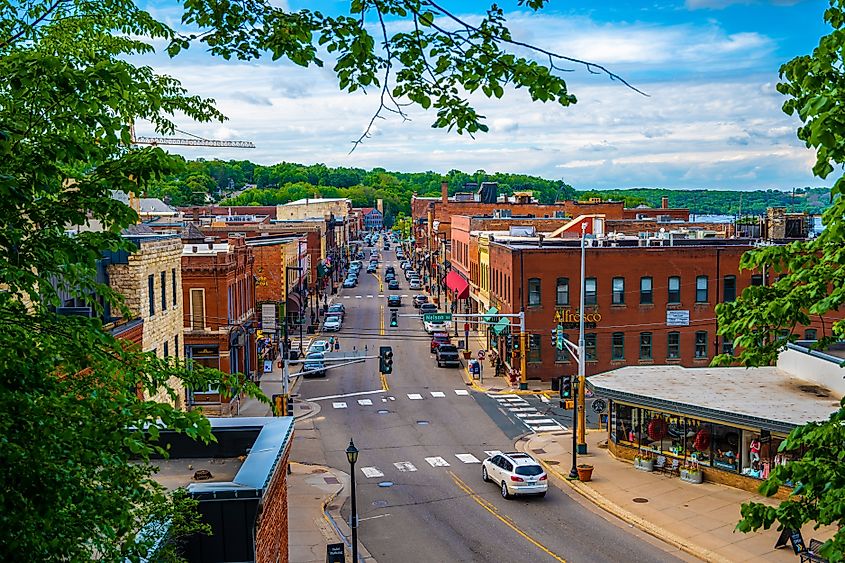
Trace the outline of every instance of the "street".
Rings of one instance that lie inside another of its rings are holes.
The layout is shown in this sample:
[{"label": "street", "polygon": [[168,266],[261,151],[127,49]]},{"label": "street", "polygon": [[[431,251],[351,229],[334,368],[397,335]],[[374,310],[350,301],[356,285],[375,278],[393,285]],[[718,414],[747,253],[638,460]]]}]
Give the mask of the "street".
[{"label": "street", "polygon": [[[495,451],[513,451],[515,438],[533,430],[567,432],[572,424],[553,400],[549,404],[536,397],[478,393],[465,385],[458,368],[437,368],[429,349],[429,339],[417,318],[401,316],[418,312],[410,302],[415,291],[408,290],[393,251],[383,252],[377,275],[382,276],[386,265],[394,264],[400,274],[400,290],[386,291],[374,275],[361,273],[359,287],[344,290],[333,299],[347,308],[342,330],[336,334],[343,352],[357,351],[377,355],[380,344],[393,346],[394,372],[381,381],[378,371],[378,360],[329,370],[325,378],[303,380],[297,390],[297,400],[308,400],[320,404],[320,414],[299,424],[291,458],[304,463],[319,463],[349,472],[345,451],[351,437],[361,452],[356,467],[360,541],[378,561],[678,561],[671,548],[576,499],[551,478],[547,497],[504,500],[494,484],[482,482],[480,461]],[[398,327],[387,327],[386,295],[402,295]],[[296,506],[290,506],[290,518],[297,518]],[[350,508],[348,502],[342,513],[348,521]]]}]

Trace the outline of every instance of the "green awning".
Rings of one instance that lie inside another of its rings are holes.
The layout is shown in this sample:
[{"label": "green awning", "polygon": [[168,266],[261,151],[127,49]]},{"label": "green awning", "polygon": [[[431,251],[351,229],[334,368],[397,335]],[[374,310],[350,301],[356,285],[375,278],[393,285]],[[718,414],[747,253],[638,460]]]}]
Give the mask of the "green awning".
[{"label": "green awning", "polygon": [[492,327],[494,334],[499,335],[509,328],[510,324],[510,319],[506,317],[502,318]]},{"label": "green awning", "polygon": [[490,307],[484,314],[483,321],[486,323],[493,323],[495,320],[494,315],[498,314],[498,309],[495,307]]}]

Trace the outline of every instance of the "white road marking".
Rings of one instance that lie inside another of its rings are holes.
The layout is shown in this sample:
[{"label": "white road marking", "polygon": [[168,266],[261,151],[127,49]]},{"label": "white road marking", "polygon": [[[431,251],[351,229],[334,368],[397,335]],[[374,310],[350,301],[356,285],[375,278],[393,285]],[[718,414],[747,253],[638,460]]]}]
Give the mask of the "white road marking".
[{"label": "white road marking", "polygon": [[461,454],[455,454],[455,458],[456,457],[465,464],[469,464],[480,463],[480,460],[473,455],[469,453],[463,453]]},{"label": "white road marking", "polygon": [[410,296],[406,294],[402,294],[401,297],[406,298]]},{"label": "white road marking", "polygon": [[360,399],[357,401],[359,405],[366,406],[370,406],[373,404],[371,399]]},{"label": "white road marking", "polygon": [[383,401],[381,402],[387,402],[387,399],[385,398],[380,399]]},{"label": "white road marking", "polygon": [[358,299],[362,299],[362,296],[360,295],[356,295],[355,298]]},{"label": "white road marking", "polygon": [[530,418],[545,418],[548,416],[547,415],[539,413],[540,412],[536,412],[532,413],[516,413],[517,417],[525,419]]},{"label": "white road marking", "polygon": [[338,409],[343,409],[347,408],[347,403],[345,402],[333,402],[333,408]]},{"label": "white road marking", "polygon": [[537,410],[536,408],[532,407],[511,407],[507,409],[512,413],[529,412],[536,412]]},{"label": "white road marking", "polygon": [[414,472],[418,470],[411,462],[407,461],[397,462],[393,464],[399,472]]},{"label": "white road marking", "polygon": [[383,477],[384,473],[376,467],[362,467],[361,470],[367,478],[376,478]]},{"label": "white road marking", "polygon": [[384,294],[379,294],[378,297],[380,298],[384,298]]},{"label": "white road marking", "polygon": [[408,398],[412,400],[422,400],[423,398],[421,394],[412,393],[408,393],[410,394],[407,394]]},{"label": "white road marking", "polygon": [[542,419],[532,419],[528,420],[524,419],[522,421],[528,425],[542,424],[543,425],[556,423],[553,419],[545,418]]},{"label": "white road marking", "polygon": [[368,295],[365,297],[369,298],[373,298],[375,296],[371,295]]},{"label": "white road marking", "polygon": [[445,397],[445,393],[437,391],[433,391],[435,392],[430,392],[432,397],[440,398]]},{"label": "white road marking", "polygon": [[566,428],[560,425],[549,425],[545,426],[540,426],[531,428],[536,432],[557,431],[562,429],[566,431]]},{"label": "white road marking", "polygon": [[333,395],[310,398],[304,400],[311,401],[315,401],[344,398],[356,396],[376,394],[386,392],[380,389],[379,390],[356,392],[344,394]]},{"label": "white road marking", "polygon": [[549,398],[544,395],[542,395],[541,394],[540,399],[543,403],[548,403],[550,402]]},{"label": "white road marking", "polygon": [[494,393],[488,393],[487,395],[492,398],[499,400],[504,400],[510,398],[519,398],[519,396],[517,395],[512,394],[502,395],[498,395]]},{"label": "white road marking", "polygon": [[390,516],[389,512],[384,514],[381,514],[369,517],[364,518],[360,518],[359,517],[358,522],[363,522],[361,521],[376,519]]},{"label": "white road marking", "polygon": [[433,467],[449,467],[450,465],[444,458],[440,457],[428,457],[424,459],[428,463]]},{"label": "white road marking", "polygon": [[485,450],[484,452],[488,457],[492,457],[496,455],[498,455],[502,453],[500,450],[488,450],[490,451]]},{"label": "white road marking", "polygon": [[467,396],[469,395],[469,391],[464,389],[456,389],[458,390],[454,390],[455,394],[461,396]]},{"label": "white road marking", "polygon": [[346,299],[350,299],[350,296],[349,295],[345,295],[341,298]]}]

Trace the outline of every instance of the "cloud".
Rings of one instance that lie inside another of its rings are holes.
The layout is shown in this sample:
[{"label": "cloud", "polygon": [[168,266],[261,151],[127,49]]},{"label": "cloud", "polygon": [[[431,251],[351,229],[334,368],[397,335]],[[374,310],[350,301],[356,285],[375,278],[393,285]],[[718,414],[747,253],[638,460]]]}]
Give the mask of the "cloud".
[{"label": "cloud", "polygon": [[767,2],[761,2],[758,0],[685,0],[685,6],[690,10],[698,10],[703,9],[720,10],[732,5],[743,5],[765,3],[782,6],[791,6],[800,3],[805,0],[770,0]]},{"label": "cloud", "polygon": [[273,106],[272,101],[268,98],[263,96],[259,96],[251,93],[245,92],[232,92],[232,98],[239,99],[247,103],[252,105],[265,106]]}]

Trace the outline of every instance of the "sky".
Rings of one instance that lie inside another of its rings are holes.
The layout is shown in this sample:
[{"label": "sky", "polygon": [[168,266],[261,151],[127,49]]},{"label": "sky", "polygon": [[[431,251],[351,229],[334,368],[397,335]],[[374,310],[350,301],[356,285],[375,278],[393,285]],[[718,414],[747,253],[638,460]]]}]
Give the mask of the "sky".
[{"label": "sky", "polygon": [[[303,69],[285,61],[236,62],[213,58],[196,47],[171,60],[161,49],[136,61],[178,79],[193,94],[213,98],[229,121],[206,125],[177,119],[179,129],[205,138],[251,140],[256,149],[167,148],[189,158],[247,159],[267,166],[281,161],[409,172],[453,170],[519,173],[564,180],[578,189],[653,187],[680,189],[776,189],[828,185],[810,174],[814,156],[794,135],[800,121],[780,111],[785,98],[776,91],[779,66],[797,55],[809,54],[829,30],[823,22],[824,0],[685,0],[619,1],[553,0],[537,14],[519,7],[516,0],[500,0],[514,38],[554,52],[604,65],[646,93],[646,97],[616,82],[578,67],[564,76],[578,103],[568,107],[531,101],[525,91],[507,90],[502,100],[470,97],[491,130],[473,137],[431,127],[435,112],[412,108],[409,122],[393,116],[378,121],[370,137],[350,154],[352,142],[360,136],[378,105],[375,92],[342,93],[329,67]],[[349,0],[273,0],[274,4],[293,9],[308,8],[338,15],[348,8]],[[139,0],[139,4],[175,28],[181,28],[175,0]],[[442,0],[442,5],[468,19],[478,18],[490,4],[473,0]],[[136,123],[138,135],[153,134],[148,124]]]}]

